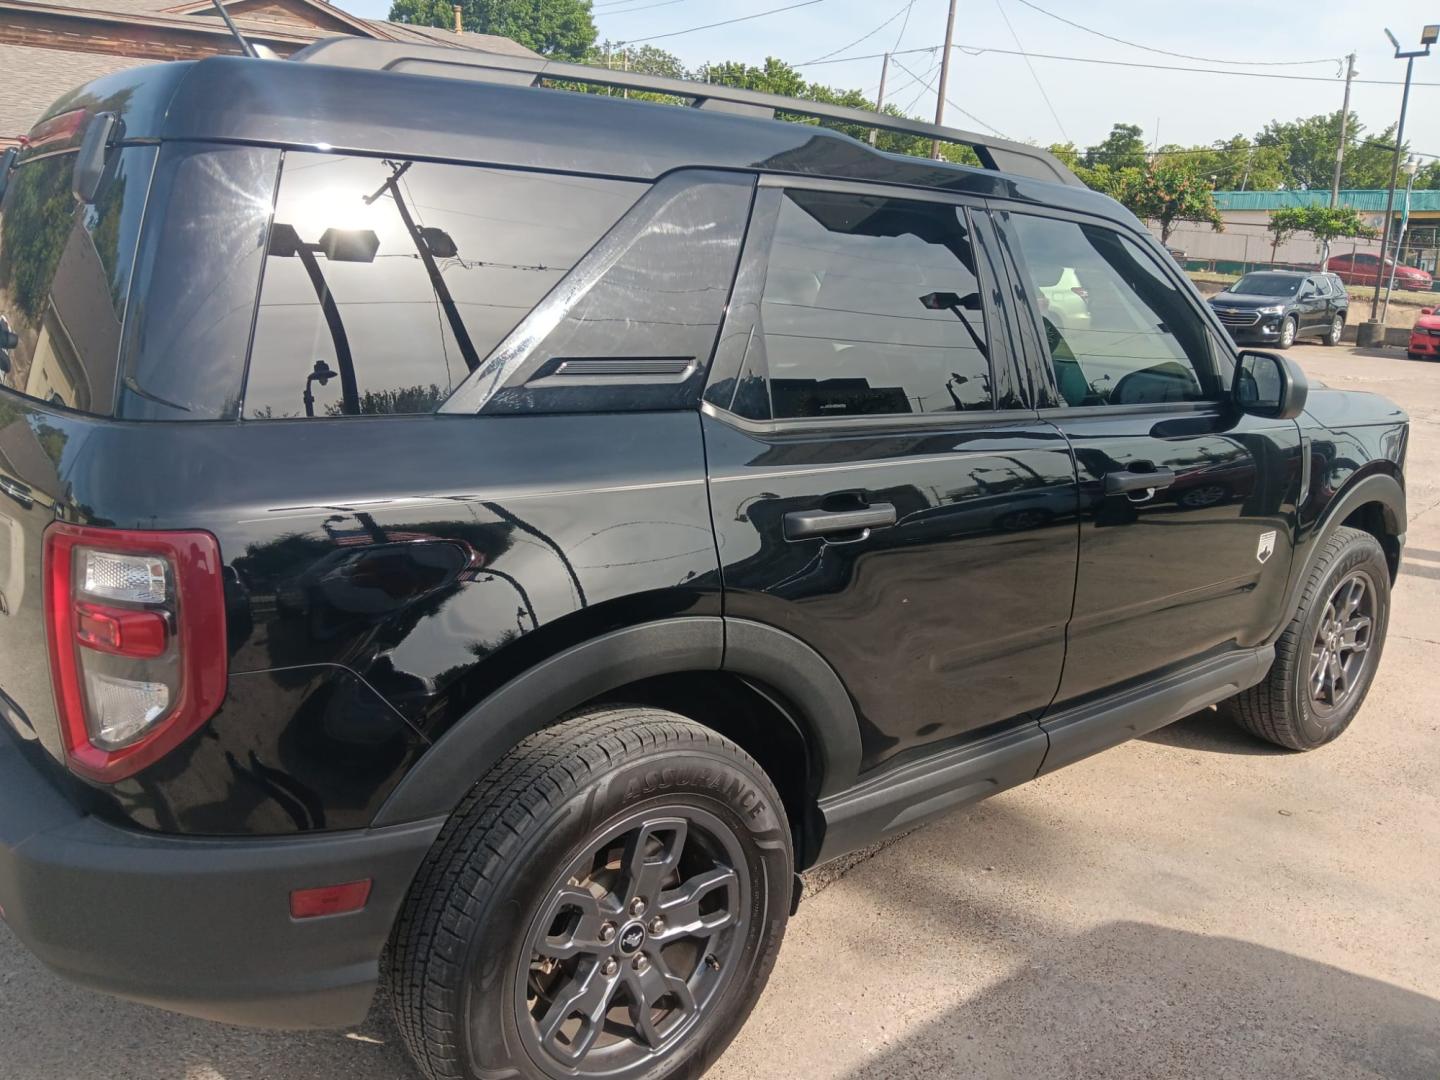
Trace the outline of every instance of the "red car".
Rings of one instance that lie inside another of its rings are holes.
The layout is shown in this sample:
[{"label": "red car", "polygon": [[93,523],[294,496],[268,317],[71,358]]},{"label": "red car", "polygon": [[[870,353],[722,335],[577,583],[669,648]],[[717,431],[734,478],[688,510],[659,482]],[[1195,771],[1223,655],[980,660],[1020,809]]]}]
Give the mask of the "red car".
[{"label": "red car", "polygon": [[1435,314],[1435,308],[1423,308],[1413,328],[1407,351],[1409,359],[1440,359],[1440,315]]},{"label": "red car", "polygon": [[[1365,253],[1332,256],[1326,263],[1326,269],[1340,277],[1348,285],[1375,286],[1380,260],[1378,255]],[[1388,257],[1385,261],[1385,269],[1380,282],[1382,286],[1388,283],[1391,267],[1394,267],[1394,283],[1396,288],[1429,291],[1433,283],[1432,275],[1423,269],[1395,264],[1395,260]]]}]

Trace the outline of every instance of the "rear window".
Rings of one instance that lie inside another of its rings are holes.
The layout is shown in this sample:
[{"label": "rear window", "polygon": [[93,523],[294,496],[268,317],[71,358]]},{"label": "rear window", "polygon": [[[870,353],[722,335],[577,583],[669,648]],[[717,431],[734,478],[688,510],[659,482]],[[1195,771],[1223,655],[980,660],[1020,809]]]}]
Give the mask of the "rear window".
[{"label": "rear window", "polygon": [[265,258],[242,416],[253,419],[432,413],[641,196],[647,185],[634,182],[334,154],[290,153],[285,156]]},{"label": "rear window", "polygon": [[0,385],[35,399],[96,415],[110,415],[114,405],[118,357],[137,239],[156,152],[153,146],[123,148],[114,154],[93,205],[80,206],[71,192],[75,152],[58,153],[26,160],[11,175],[0,210],[0,313],[17,342],[0,353]]}]

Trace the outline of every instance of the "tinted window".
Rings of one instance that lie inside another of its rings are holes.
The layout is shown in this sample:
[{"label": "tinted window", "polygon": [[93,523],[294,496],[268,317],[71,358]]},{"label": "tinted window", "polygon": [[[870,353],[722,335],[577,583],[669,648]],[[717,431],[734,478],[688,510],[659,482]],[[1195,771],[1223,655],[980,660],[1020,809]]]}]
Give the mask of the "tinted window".
[{"label": "tinted window", "polygon": [[432,412],[490,353],[496,345],[634,203],[644,187],[635,183],[380,159],[297,153],[286,155],[268,246],[245,397],[246,418]]},{"label": "tinted window", "polygon": [[507,384],[484,403],[485,412],[659,409],[693,406],[730,294],[753,191],[753,176],[696,171],[674,173],[659,182],[580,264],[561,290],[546,298],[485,362],[482,376],[471,383],[480,401],[502,380]]},{"label": "tinted window", "polygon": [[[1071,406],[1143,404],[1203,400],[1210,396],[1212,363],[1204,321],[1185,296],[1137,245],[1109,228],[1047,218],[1012,215],[1023,266],[1044,329],[1061,396]],[[1047,281],[1074,276],[1082,303],[1061,310]]]},{"label": "tinted window", "polygon": [[79,206],[71,192],[75,153],[57,154],[24,164],[12,174],[0,214],[0,310],[19,342],[0,357],[0,384],[33,397],[79,410],[108,416],[112,411],[120,342],[138,233],[155,155],[154,147],[134,147],[113,154],[109,170],[92,205]]},{"label": "tinted window", "polygon": [[760,321],[772,415],[777,418],[952,412],[993,407],[989,351],[974,249],[964,211],[952,205],[877,197],[789,190],[780,207],[763,293]]},{"label": "tinted window", "polygon": [[119,415],[138,419],[232,419],[237,413],[261,264],[280,155],[278,150],[256,147],[224,147],[167,143],[159,159],[136,276],[139,283],[127,327],[126,364]]}]

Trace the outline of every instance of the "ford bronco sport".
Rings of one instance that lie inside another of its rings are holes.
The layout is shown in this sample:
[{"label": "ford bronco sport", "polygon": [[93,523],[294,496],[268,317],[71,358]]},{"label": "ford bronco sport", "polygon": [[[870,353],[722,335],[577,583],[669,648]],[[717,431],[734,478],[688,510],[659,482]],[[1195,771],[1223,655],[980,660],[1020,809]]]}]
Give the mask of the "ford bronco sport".
[{"label": "ford bronco sport", "polygon": [[[358,1023],[383,981],[407,1046],[427,1077],[683,1077],[703,1072],[741,1027],[775,960],[802,870],[1217,703],[1255,736],[1301,751],[1333,740],[1356,716],[1379,663],[1405,528],[1406,417],[1383,398],[1316,388],[1284,357],[1243,351],[1140,222],[1039,150],[891,117],[707,86],[478,53],[348,41],[322,43],[288,61],[219,58],[136,69],[96,81],[59,101],[4,165],[0,228],[0,904],[11,930],[54,970],[84,985],[204,1018],[279,1028]],[[882,153],[849,135],[864,125],[972,146],[980,168]],[[1084,282],[1086,318],[1055,323],[1038,300],[1068,269]],[[619,84],[691,106],[545,88],[553,81]]]}]

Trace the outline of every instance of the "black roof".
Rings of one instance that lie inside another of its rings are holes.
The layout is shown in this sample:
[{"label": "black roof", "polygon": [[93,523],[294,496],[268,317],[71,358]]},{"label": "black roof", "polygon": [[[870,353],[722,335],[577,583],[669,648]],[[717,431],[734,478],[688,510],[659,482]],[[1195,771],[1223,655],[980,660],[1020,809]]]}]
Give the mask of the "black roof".
[{"label": "black roof", "polygon": [[[722,109],[695,108],[462,77],[440,77],[438,64],[427,62],[425,75],[368,66],[338,66],[320,61],[357,54],[343,40],[315,47],[307,62],[220,57],[135,68],[96,81],[56,102],[46,117],[79,107],[122,113],[125,139],[215,140],[559,171],[648,181],[679,168],[730,168],[872,181],[1017,199],[1135,221],[1118,203],[1083,186],[1046,151],[1022,146],[1027,158],[1005,157],[1012,144],[990,139],[995,160],[1054,162],[1055,181],[883,152],[845,134],[822,127]],[[886,127],[932,131],[934,126],[887,118]],[[871,115],[841,109],[848,123]],[[753,94],[760,99],[803,107],[804,103]],[[465,50],[435,49],[451,58]],[[968,134],[942,129],[964,142]]]}]

